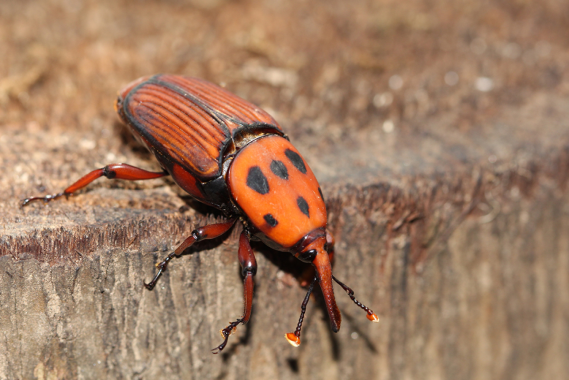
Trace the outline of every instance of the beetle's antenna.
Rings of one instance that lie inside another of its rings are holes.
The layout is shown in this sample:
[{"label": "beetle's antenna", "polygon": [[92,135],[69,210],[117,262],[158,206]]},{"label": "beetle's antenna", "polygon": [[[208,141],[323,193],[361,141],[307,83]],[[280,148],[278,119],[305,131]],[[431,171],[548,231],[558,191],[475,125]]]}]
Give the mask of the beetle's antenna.
[{"label": "beetle's antenna", "polygon": [[285,334],[285,337],[289,343],[295,347],[298,347],[300,344],[300,334],[303,321],[306,310],[307,305],[315,284],[318,278],[315,276],[309,287],[308,291],[305,297],[301,306],[301,312],[298,324],[296,329],[294,333],[289,333]]},{"label": "beetle's antenna", "polygon": [[379,322],[379,317],[370,309],[357,300],[354,296],[354,291],[346,285],[337,279],[333,276],[332,275],[332,279],[337,283],[344,289],[355,304],[366,312],[368,320],[372,321],[373,322]]}]

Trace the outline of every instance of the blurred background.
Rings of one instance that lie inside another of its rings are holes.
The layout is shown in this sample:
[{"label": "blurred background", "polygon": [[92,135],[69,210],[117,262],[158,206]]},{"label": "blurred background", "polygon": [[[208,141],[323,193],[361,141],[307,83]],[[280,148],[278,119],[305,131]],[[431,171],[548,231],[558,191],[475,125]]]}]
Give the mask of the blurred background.
[{"label": "blurred background", "polygon": [[96,130],[114,120],[112,106],[117,89],[135,78],[155,73],[174,73],[201,77],[226,86],[232,91],[274,113],[291,135],[339,141],[361,130],[381,129],[388,133],[395,129],[412,133],[434,123],[436,128],[458,129],[463,132],[484,126],[507,106],[517,110],[545,95],[567,95],[569,88],[564,74],[568,63],[569,4],[562,0],[545,0],[538,3],[521,0],[487,1],[394,1],[390,0],[322,1],[295,0],[287,1],[209,0],[167,1],[1,1],[0,83],[1,125],[36,123],[39,128],[65,129],[72,124],[81,126],[82,132]]},{"label": "blurred background", "polygon": [[[327,198],[349,197],[349,187],[384,182],[419,194],[417,177],[452,176],[446,189],[452,205],[468,204],[472,193],[485,193],[473,184],[501,184],[502,178],[516,178],[499,190],[509,191],[512,182],[521,182],[514,196],[531,194],[538,186],[534,177],[542,157],[566,148],[569,140],[569,3],[565,0],[405,0],[169,0],[165,1],[87,0],[1,0],[0,5],[0,157],[2,163],[0,217],[5,236],[21,233],[22,223],[38,227],[70,223],[71,207],[105,204],[110,194],[94,192],[80,201],[61,202],[56,209],[46,209],[21,214],[15,200],[60,189],[88,170],[118,161],[155,169],[159,166],[149,156],[141,153],[119,124],[113,106],[119,88],[139,77],[162,72],[205,78],[260,106],[274,116],[313,168]],[[387,335],[385,328],[372,337],[387,336],[379,348],[360,348],[367,354],[362,372],[368,378],[536,379],[545,374],[568,375],[568,308],[563,282],[547,283],[547,273],[522,287],[534,296],[552,293],[552,289],[562,289],[559,300],[552,296],[544,310],[563,301],[565,306],[543,325],[530,318],[511,330],[485,330],[487,339],[476,345],[477,357],[462,342],[470,342],[470,334],[456,340],[462,330],[443,331],[444,338],[429,347],[429,335],[397,347],[402,335]],[[302,362],[281,358],[282,378],[357,378],[358,366],[343,366],[303,367]],[[239,368],[238,355],[214,362],[193,351],[193,361],[185,366],[152,362],[153,369],[164,367],[176,378],[193,378],[179,368],[200,368],[201,379],[209,376],[204,364],[216,365],[215,378],[236,378],[217,367],[221,362]],[[148,199],[116,198],[116,205],[143,209],[183,207],[168,193]],[[543,160],[543,168],[565,188],[568,157]],[[270,357],[251,370],[260,378],[273,376]],[[354,215],[358,212],[332,209],[332,224]],[[540,325],[526,340],[511,342],[517,331]],[[494,205],[486,192],[486,209],[478,208],[479,214],[494,217]],[[515,304],[497,322],[500,327],[521,310]],[[122,183],[120,188],[153,189],[155,185]],[[17,367],[0,357],[0,374]],[[107,364],[108,373],[137,377],[137,372],[115,371]],[[492,173],[518,173],[514,176],[480,175],[485,170]],[[405,356],[413,351],[415,362],[406,364]],[[74,372],[57,375],[62,379],[79,376]],[[547,330],[550,320],[555,320],[559,329]],[[404,221],[415,211],[393,217]],[[558,245],[554,253],[567,252],[567,246]],[[533,306],[519,307],[533,316]],[[43,379],[48,372],[43,369],[34,375]],[[508,288],[496,273],[498,287]],[[382,318],[392,310],[381,305]],[[389,284],[381,284],[382,292],[389,293]],[[265,360],[268,356],[258,351],[254,356]],[[458,346],[461,360],[452,359]],[[471,245],[481,239],[465,237]],[[104,183],[103,188],[118,186]],[[46,368],[58,368],[51,362]]]},{"label": "blurred background", "polygon": [[[94,153],[119,150],[106,132],[117,119],[112,107],[118,89],[135,78],[156,73],[172,73],[201,77],[224,86],[272,113],[293,139],[310,155],[323,156],[312,164],[322,180],[335,179],[339,173],[360,181],[367,166],[375,172],[394,173],[385,167],[406,170],[399,157],[426,171],[425,160],[444,166],[448,160],[500,161],[509,157],[513,151],[497,142],[488,154],[475,147],[483,142],[540,139],[556,140],[561,135],[559,120],[566,119],[566,108],[560,99],[569,93],[566,71],[569,60],[567,44],[569,4],[562,0],[545,0],[538,3],[521,0],[487,1],[298,0],[284,1],[213,0],[163,1],[3,1],[0,5],[0,88],[0,126],[81,134],[81,151]],[[329,169],[340,149],[357,165]],[[537,133],[533,127],[538,122],[551,133]],[[439,139],[450,139],[449,144],[439,146]],[[516,125],[504,131],[500,125]],[[442,152],[447,156],[429,159]]]}]

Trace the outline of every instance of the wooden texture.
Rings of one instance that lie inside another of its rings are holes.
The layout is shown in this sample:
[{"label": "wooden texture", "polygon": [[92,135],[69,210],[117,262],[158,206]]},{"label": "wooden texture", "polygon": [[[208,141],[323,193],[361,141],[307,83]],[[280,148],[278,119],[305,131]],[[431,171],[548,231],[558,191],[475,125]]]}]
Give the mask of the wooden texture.
[{"label": "wooden texture", "polygon": [[[433,379],[540,379],[569,378],[569,110],[566,5],[562,2],[521,3],[345,1],[191,1],[153,2],[99,1],[69,2],[50,0],[42,2],[2,1],[0,7],[0,163],[0,379]],[[295,279],[304,268],[292,257],[255,245],[258,266],[252,320],[238,330],[221,356],[209,352],[221,342],[219,330],[242,314],[242,285],[237,257],[238,229],[215,241],[203,243],[182,258],[175,259],[152,292],[143,288],[157,270],[152,266],[179,244],[196,227],[220,218],[182,196],[169,178],[133,183],[101,179],[75,197],[20,209],[20,199],[59,191],[90,170],[118,161],[156,171],[158,165],[122,128],[112,108],[118,90],[132,79],[160,72],[197,76],[216,82],[268,111],[279,122],[321,182],[337,244],[334,274],[357,292],[355,296],[379,314],[380,324],[371,324],[338,286],[335,291],[344,322],[338,335],[331,332],[321,300],[315,295],[309,304],[299,349],[289,346],[283,335],[295,329],[305,291]]]}]

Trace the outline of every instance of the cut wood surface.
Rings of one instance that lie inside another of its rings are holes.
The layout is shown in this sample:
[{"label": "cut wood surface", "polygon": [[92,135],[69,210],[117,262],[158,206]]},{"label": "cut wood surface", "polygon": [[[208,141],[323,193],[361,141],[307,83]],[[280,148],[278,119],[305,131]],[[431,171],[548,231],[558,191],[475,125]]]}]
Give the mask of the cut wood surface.
[{"label": "cut wood surface", "polygon": [[[0,7],[0,163],[0,379],[454,379],[569,379],[569,153],[568,6],[561,2],[523,3],[508,0],[499,4],[433,2],[257,1],[118,2],[114,1],[50,2],[2,1]],[[318,292],[309,303],[299,348],[290,347],[283,335],[295,329],[305,291],[296,280],[305,267],[291,256],[254,244],[258,263],[252,321],[237,330],[220,356],[209,352],[222,342],[218,331],[242,314],[242,283],[237,256],[238,227],[220,239],[198,245],[172,263],[152,292],[143,288],[156,272],[155,265],[197,227],[223,218],[220,214],[187,198],[169,178],[137,182],[99,180],[73,197],[19,207],[22,198],[58,192],[90,170],[120,161],[155,171],[158,162],[133,141],[112,110],[117,91],[136,77],[161,72],[197,76],[213,81],[268,111],[279,121],[321,182],[329,214],[329,229],[337,236],[335,276],[355,290],[355,296],[378,314],[381,323],[372,325],[339,287],[334,291],[344,319],[339,333],[332,333]]]}]

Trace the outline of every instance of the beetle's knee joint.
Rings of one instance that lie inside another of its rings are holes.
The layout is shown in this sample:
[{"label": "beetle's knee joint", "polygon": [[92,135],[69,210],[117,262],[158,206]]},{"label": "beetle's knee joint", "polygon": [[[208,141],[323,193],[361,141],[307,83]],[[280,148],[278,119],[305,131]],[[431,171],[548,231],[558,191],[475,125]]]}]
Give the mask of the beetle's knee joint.
[{"label": "beetle's knee joint", "polygon": [[242,268],[242,276],[244,277],[249,273],[250,273],[254,276],[255,276],[257,271],[257,267],[255,266],[247,266]]},{"label": "beetle's knee joint", "polygon": [[109,179],[114,179],[116,176],[116,171],[112,170],[109,166],[105,166],[102,170],[103,170],[103,175]]}]

